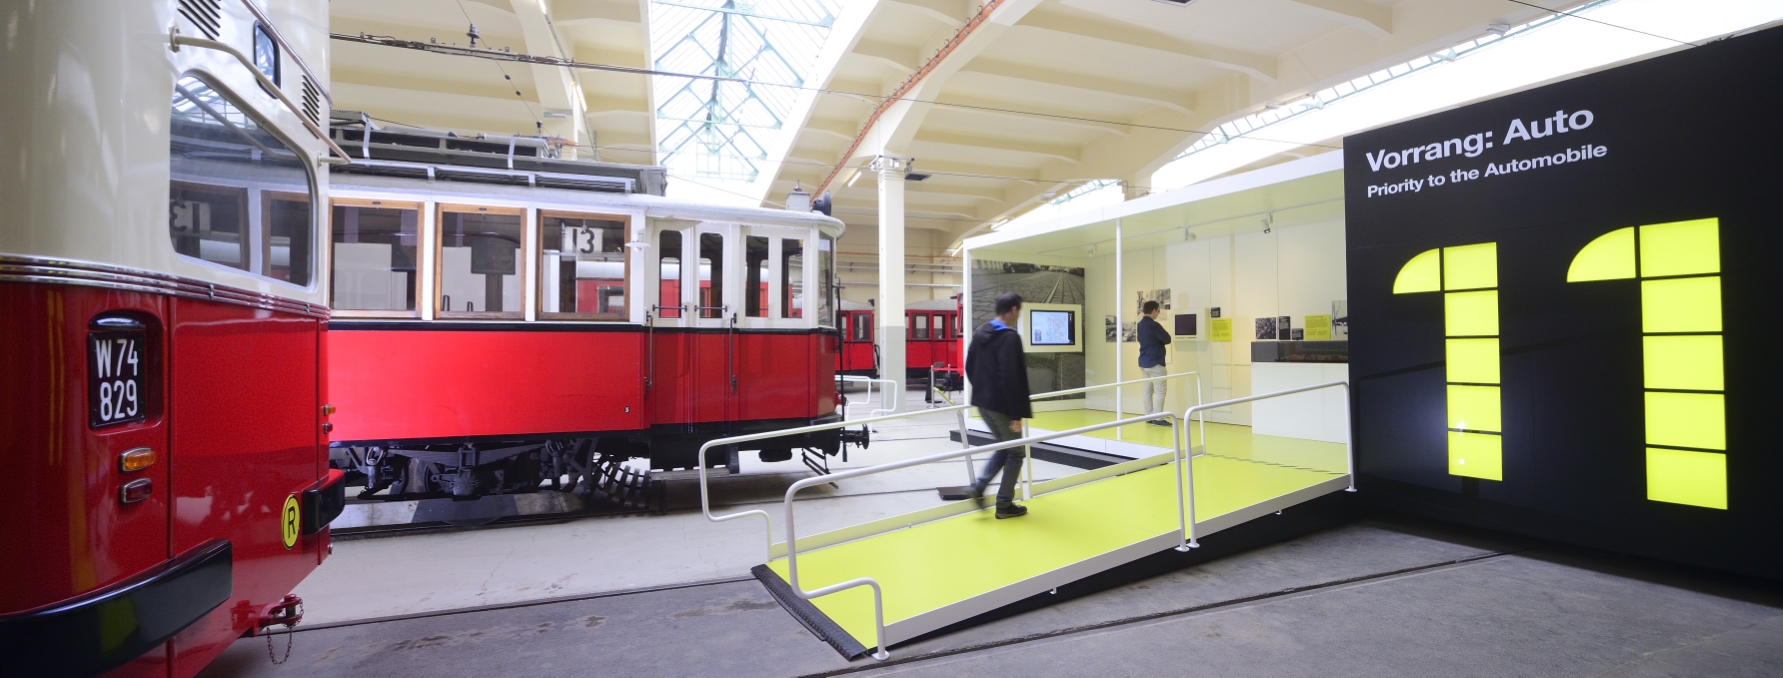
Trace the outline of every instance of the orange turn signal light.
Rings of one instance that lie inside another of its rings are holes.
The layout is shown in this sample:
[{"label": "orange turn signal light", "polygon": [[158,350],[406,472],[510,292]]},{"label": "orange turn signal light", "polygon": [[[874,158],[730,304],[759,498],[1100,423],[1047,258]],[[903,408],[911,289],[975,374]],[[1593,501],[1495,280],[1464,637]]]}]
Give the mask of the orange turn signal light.
[{"label": "orange turn signal light", "polygon": [[148,467],[155,463],[156,456],[153,450],[147,447],[139,447],[127,451],[121,454],[119,460],[120,471],[129,472],[139,471]]}]

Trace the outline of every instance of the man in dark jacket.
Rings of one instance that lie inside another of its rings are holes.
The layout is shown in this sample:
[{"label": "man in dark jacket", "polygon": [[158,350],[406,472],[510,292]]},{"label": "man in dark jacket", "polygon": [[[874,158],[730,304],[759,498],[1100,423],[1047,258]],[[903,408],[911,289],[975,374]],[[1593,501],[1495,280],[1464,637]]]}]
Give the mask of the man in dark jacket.
[{"label": "man in dark jacket", "polygon": [[[999,442],[1017,439],[1022,431],[1021,420],[1032,416],[1029,387],[1022,340],[1014,327],[1020,316],[1022,297],[1012,292],[1007,292],[997,297],[995,304],[996,318],[976,330],[969,347],[965,368],[972,387],[970,404],[976,406],[992,434]],[[995,517],[999,519],[1016,517],[1026,514],[1027,507],[1014,504],[1013,498],[1025,454],[1023,447],[996,450],[972,487],[972,496],[982,503],[983,491],[1000,467],[1004,473],[998,490]]]},{"label": "man in dark jacket", "polygon": [[[1156,320],[1161,311],[1159,301],[1149,300],[1142,305],[1143,318],[1138,322],[1136,333],[1140,347],[1138,365],[1144,378],[1162,377],[1169,374],[1165,363],[1166,351],[1172,340],[1170,333]],[[1166,380],[1146,382],[1142,398],[1145,414],[1161,413],[1165,408]],[[1162,426],[1169,426],[1170,422],[1163,419],[1154,419],[1147,423]]]}]

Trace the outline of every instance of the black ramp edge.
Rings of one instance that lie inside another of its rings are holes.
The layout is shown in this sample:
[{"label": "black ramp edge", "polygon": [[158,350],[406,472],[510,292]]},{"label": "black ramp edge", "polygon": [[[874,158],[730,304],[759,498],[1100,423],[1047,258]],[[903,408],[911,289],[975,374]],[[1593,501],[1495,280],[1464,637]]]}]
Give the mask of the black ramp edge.
[{"label": "black ramp edge", "polygon": [[1200,546],[1185,554],[1171,548],[1058,587],[1056,593],[1042,593],[922,635],[907,642],[915,642],[952,633],[1120,586],[1287,540],[1312,532],[1348,523],[1360,518],[1362,509],[1354,494],[1340,490],[1287,508],[1279,515],[1267,515],[1198,539]]},{"label": "black ramp edge", "polygon": [[815,636],[827,643],[848,660],[854,660],[866,654],[869,649],[854,639],[827,616],[807,600],[796,595],[788,583],[766,565],[759,565],[751,568],[751,573],[762,582],[773,597],[798,621]]}]

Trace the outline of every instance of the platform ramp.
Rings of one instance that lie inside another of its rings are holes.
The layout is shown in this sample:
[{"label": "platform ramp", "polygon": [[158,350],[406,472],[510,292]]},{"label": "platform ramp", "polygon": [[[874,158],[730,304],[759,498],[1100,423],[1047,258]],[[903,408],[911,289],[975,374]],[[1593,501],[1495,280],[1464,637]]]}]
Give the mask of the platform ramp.
[{"label": "platform ramp", "polygon": [[[1226,456],[1217,440],[1187,448],[1207,451],[1180,463],[1182,452],[1173,451],[1031,485],[1027,516],[997,521],[992,510],[965,500],[826,533],[793,537],[797,548],[797,593],[785,541],[771,546],[771,560],[753,570],[784,605],[812,631],[849,658],[901,643],[1162,551],[1183,548],[1201,538],[1331,493],[1354,489],[1346,444],[1341,472],[1327,464],[1297,465],[1245,456]],[[862,580],[875,583],[883,598],[883,643],[877,629],[874,589]],[[1199,406],[1191,412],[1294,392],[1298,390]],[[810,594],[851,583],[855,586],[806,599]],[[1049,433],[1024,439],[1033,441],[1065,433]]]}]

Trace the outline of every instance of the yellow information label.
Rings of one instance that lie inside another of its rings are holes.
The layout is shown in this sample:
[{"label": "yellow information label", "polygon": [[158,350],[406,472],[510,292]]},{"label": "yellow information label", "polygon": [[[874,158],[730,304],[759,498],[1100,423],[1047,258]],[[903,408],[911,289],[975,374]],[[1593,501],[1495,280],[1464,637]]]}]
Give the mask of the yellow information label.
[{"label": "yellow information label", "polygon": [[1228,342],[1232,341],[1232,319],[1226,318],[1216,318],[1211,320],[1210,340],[1217,342]]},{"label": "yellow information label", "polygon": [[297,542],[300,530],[300,512],[298,500],[296,495],[289,495],[284,503],[281,513],[280,523],[283,545],[288,550],[293,548]]},{"label": "yellow information label", "polygon": [[1327,314],[1309,315],[1304,317],[1304,340],[1328,340],[1332,338],[1331,330],[1332,316]]}]

